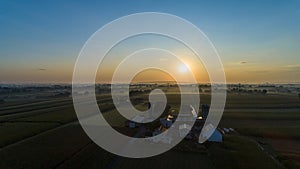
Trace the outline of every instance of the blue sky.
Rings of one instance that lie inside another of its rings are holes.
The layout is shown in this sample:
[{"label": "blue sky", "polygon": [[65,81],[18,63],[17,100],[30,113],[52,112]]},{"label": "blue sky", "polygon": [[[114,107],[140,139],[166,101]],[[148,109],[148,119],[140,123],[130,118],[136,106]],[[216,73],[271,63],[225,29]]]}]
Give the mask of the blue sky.
[{"label": "blue sky", "polygon": [[[228,75],[228,80],[234,82],[299,82],[300,73],[300,9],[300,1],[238,1],[163,1],[109,1],[105,2],[65,1],[24,1],[2,0],[0,4],[0,56],[1,60],[0,67],[0,82],[69,82],[77,55],[85,42],[94,32],[107,23],[122,16],[138,12],[161,12],[170,13],[186,19],[200,28],[211,40],[219,52]],[[60,70],[64,70],[65,74],[55,76]]]}]

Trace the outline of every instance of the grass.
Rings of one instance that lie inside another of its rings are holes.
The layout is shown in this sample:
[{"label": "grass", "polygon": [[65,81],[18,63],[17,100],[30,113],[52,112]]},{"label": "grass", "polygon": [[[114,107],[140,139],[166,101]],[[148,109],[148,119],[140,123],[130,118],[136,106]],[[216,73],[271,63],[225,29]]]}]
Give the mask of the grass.
[{"label": "grass", "polygon": [[70,99],[66,100],[62,100],[58,99],[60,100],[54,100],[46,102],[41,102],[37,103],[27,104],[23,106],[17,106],[9,107],[3,110],[0,110],[0,115],[14,114],[19,113],[30,111],[45,109],[51,108],[53,107],[57,107],[61,106],[70,105],[72,104],[72,101]]},{"label": "grass", "polygon": [[228,135],[224,137],[224,142],[221,144],[211,144],[209,147],[209,152],[217,168],[228,169],[236,168],[235,169],[276,169],[281,167],[276,164],[271,157],[270,157],[264,152],[252,141],[241,136],[233,135]]},{"label": "grass", "polygon": [[74,108],[70,107],[67,107],[67,108],[60,110],[55,111],[41,114],[34,115],[34,116],[19,118],[14,121],[37,121],[35,122],[42,121],[57,122],[61,124],[62,124],[77,120],[76,114],[75,113]]},{"label": "grass", "polygon": [[[117,161],[114,168],[208,168],[237,169],[241,168],[246,169],[273,168],[277,166],[268,156],[257,147],[257,145],[241,136],[225,136],[223,144],[208,145],[208,150],[209,156],[202,151],[184,151],[179,147],[156,157],[139,160],[123,158],[116,160],[116,156],[109,153],[91,143],[78,124],[67,127],[44,134],[32,140],[27,141],[0,152],[0,168],[92,168],[104,168],[111,165],[111,161]],[[221,127],[232,127],[244,136],[259,137],[275,140],[281,139],[292,140],[299,144],[300,134],[300,113],[299,115],[300,104],[298,96],[290,95],[237,94],[229,93],[227,99],[226,108],[220,124]],[[0,107],[0,114],[11,114],[4,116],[0,116],[1,121],[7,120],[12,122],[4,122],[0,123],[0,147],[17,141],[69,122],[76,120],[76,115],[70,101],[55,100],[45,101],[33,103],[25,103],[20,105],[14,104],[5,108]],[[124,126],[125,118],[119,115],[112,104],[107,102],[110,100],[109,96],[102,96],[98,99],[101,111],[106,111],[103,115],[112,126]],[[292,148],[286,146],[284,141],[279,147],[271,142],[265,142],[275,147],[273,148],[278,152],[277,156],[286,168],[298,168],[289,158],[294,156],[286,156]],[[173,109],[177,109],[180,104],[180,97],[175,91],[170,91],[167,95],[168,103]],[[206,94],[200,94],[201,103],[210,104],[210,95]],[[135,107],[140,110],[145,110],[145,105],[139,104]],[[141,96],[147,101],[149,97],[146,95]]]},{"label": "grass", "polygon": [[24,139],[28,137],[33,136],[41,132],[45,131],[54,127],[58,126],[60,124],[54,123],[48,123],[40,122],[34,123],[22,122],[18,122],[16,123],[1,123],[0,126],[0,137],[1,135],[0,143],[0,147],[2,147],[6,145],[8,145],[17,141],[20,140]]},{"label": "grass", "polygon": [[[4,118],[0,118],[2,121],[0,124],[0,137],[1,135],[0,143],[0,147],[10,144],[23,139],[37,134],[52,128],[77,120],[77,117],[73,107],[70,106],[72,105],[68,105],[63,108],[46,109],[38,110],[33,114],[29,113],[25,113],[25,115],[15,114],[9,117],[8,119]],[[114,125],[124,125],[124,122],[120,120],[122,117],[118,115],[117,111],[114,110],[105,115]],[[109,110],[111,109],[106,109]]]},{"label": "grass", "polygon": [[35,138],[14,146],[1,151],[0,156],[0,169],[15,168],[37,168],[35,169],[44,168],[53,168],[55,167],[69,157],[70,157],[83,147],[92,142],[90,140],[85,134],[78,123],[77,125],[69,125],[59,129],[48,132]]},{"label": "grass", "polygon": [[184,168],[194,168],[213,169],[214,167],[209,157],[205,155],[198,153],[177,150],[173,149],[167,152],[157,156],[141,159],[134,159],[119,157],[110,153],[109,153],[93,144],[91,145],[68,161],[58,169],[77,168],[84,169],[103,168],[126,169],[146,169],[161,168],[165,169]]}]

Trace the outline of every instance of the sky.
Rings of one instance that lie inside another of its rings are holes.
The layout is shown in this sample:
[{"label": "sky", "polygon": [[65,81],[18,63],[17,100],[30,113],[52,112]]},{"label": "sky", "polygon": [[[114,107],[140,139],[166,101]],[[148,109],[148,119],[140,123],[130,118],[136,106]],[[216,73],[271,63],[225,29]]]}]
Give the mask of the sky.
[{"label": "sky", "polygon": [[[71,82],[75,61],[81,49],[89,37],[100,28],[106,24],[122,16],[140,12],[161,12],[176,15],[189,21],[198,27],[206,34],[217,50],[223,63],[228,83],[293,83],[300,82],[300,9],[300,1],[287,0],[283,1],[198,1],[177,1],[173,0],[157,1],[144,0],[140,1],[108,1],[104,2],[98,1],[27,1],[1,0],[0,5],[0,83],[40,83]],[[104,67],[110,67],[112,60],[103,65],[103,69],[98,78],[104,81],[109,80],[108,75],[112,72]],[[199,82],[205,82],[209,81],[200,65],[198,69],[192,71],[199,76]],[[154,73],[148,73],[147,80],[158,80]],[[136,45],[134,39],[131,44],[123,45],[129,48]],[[121,48],[118,52],[121,58],[126,49]],[[184,73],[179,65],[178,72]],[[141,38],[138,43],[144,42]],[[187,64],[192,67],[191,63]]]}]

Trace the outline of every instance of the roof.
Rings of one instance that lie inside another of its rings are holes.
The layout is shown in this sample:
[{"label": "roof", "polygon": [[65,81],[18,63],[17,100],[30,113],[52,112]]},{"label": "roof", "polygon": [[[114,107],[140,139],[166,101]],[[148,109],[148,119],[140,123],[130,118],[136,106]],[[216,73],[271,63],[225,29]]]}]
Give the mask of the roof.
[{"label": "roof", "polygon": [[207,124],[209,125],[204,126],[202,130],[202,135],[204,138],[208,138],[212,135],[216,128],[211,124]]},{"label": "roof", "polygon": [[201,134],[202,136],[203,137],[207,139],[209,140],[207,141],[218,142],[222,142],[222,133],[221,135],[220,131],[217,130],[216,127],[215,127],[211,124],[209,124],[205,126],[202,130],[203,133]]},{"label": "roof", "polygon": [[208,141],[215,142],[222,142],[222,135],[219,130],[214,130],[213,134],[212,134],[208,140]]}]

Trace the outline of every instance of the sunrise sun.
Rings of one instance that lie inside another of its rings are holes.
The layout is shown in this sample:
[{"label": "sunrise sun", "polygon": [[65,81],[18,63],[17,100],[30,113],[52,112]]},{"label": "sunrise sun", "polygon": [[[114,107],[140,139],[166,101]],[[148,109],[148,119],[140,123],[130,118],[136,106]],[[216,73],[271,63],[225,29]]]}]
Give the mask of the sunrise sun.
[{"label": "sunrise sun", "polygon": [[179,65],[179,68],[178,69],[180,73],[184,73],[188,72],[189,68],[187,64],[183,64]]}]

